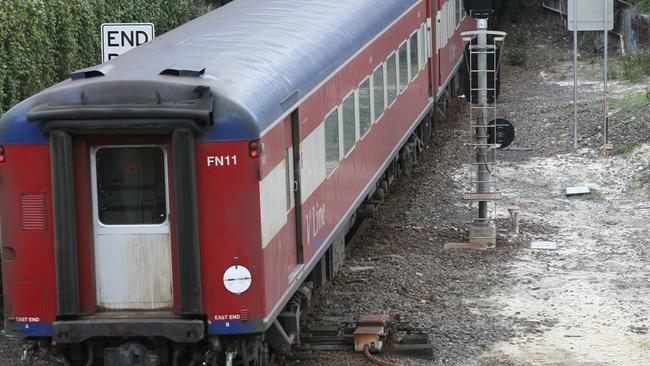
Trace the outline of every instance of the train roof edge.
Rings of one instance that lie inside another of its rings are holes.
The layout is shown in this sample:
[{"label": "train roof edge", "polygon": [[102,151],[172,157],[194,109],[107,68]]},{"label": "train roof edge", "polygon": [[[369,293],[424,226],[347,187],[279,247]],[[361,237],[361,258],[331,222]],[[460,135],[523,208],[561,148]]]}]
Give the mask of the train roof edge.
[{"label": "train roof edge", "polygon": [[203,138],[213,140],[233,140],[254,139],[342,65],[360,49],[419,0],[395,0],[391,1],[359,0],[332,5],[330,0],[237,0],[158,37],[150,42],[106,63],[75,72],[71,78],[45,90],[15,106],[0,119],[0,143],[46,143],[48,138],[42,133],[43,121],[28,122],[27,114],[39,105],[80,104],[88,103],[84,98],[110,105],[130,101],[135,103],[150,102],[174,94],[166,91],[200,87],[209,88],[214,97],[211,127],[204,128]]}]

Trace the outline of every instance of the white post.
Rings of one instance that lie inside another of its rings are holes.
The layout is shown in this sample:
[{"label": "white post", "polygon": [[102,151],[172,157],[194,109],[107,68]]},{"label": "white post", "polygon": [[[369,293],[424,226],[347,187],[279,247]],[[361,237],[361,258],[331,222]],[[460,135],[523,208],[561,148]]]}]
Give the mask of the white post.
[{"label": "white post", "polygon": [[[484,193],[490,191],[490,183],[491,177],[489,168],[487,164],[489,151],[487,145],[489,143],[487,126],[488,124],[488,75],[487,71],[488,67],[487,58],[487,34],[484,32],[478,34],[478,40],[477,44],[479,48],[478,61],[478,100],[480,108],[479,118],[477,125],[482,127],[477,128],[477,142],[479,145],[477,152],[478,172],[477,170],[478,183],[477,192]],[[479,219],[483,225],[488,223],[488,201],[479,201]],[[485,32],[488,28],[488,19],[477,19],[477,30]],[[495,88],[494,97],[496,99],[496,82],[493,87]]]},{"label": "white post", "polygon": [[574,12],[574,69],[574,132],[574,149],[578,149],[578,137],[577,116],[578,112],[577,111],[578,106],[577,95],[577,75],[578,61],[577,57],[578,51],[578,37],[577,4],[577,0],[573,0]]},{"label": "white post", "polygon": [[609,20],[608,22],[609,14],[609,0],[605,0],[605,24],[603,33],[605,37],[605,69],[604,76],[605,102],[605,119],[603,129],[603,145],[608,145],[609,123],[609,98],[607,86],[607,82],[609,78],[608,62],[609,62],[608,58],[609,29]]}]

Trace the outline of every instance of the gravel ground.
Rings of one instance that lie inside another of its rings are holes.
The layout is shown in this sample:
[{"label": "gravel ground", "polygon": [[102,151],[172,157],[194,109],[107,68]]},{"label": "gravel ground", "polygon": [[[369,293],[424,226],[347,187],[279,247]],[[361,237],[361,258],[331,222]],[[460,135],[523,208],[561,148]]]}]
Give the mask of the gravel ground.
[{"label": "gravel ground", "polygon": [[[438,126],[435,138],[416,171],[391,192],[382,209],[350,253],[350,259],[331,287],[318,299],[313,312],[304,320],[307,326],[333,324],[341,320],[353,320],[363,313],[387,313],[429,331],[434,345],[433,359],[408,358],[387,354],[382,357],[406,365],[650,365],[650,299],[647,295],[650,284],[650,145],[643,144],[649,139],[650,107],[647,100],[628,104],[626,96],[645,91],[646,84],[610,83],[612,97],[610,141],[617,147],[630,147],[629,152],[604,154],[601,148],[602,95],[600,88],[601,67],[597,55],[582,55],[579,71],[580,85],[579,121],[580,149],[572,151],[572,66],[570,36],[563,32],[560,18],[551,14],[525,21],[526,30],[511,27],[510,32],[524,32],[529,45],[529,61],[525,67],[504,66],[500,114],[514,122],[518,132],[515,149],[501,151],[495,174],[505,198],[497,207],[498,248],[486,251],[445,250],[444,243],[466,241],[473,212],[461,198],[468,176],[465,156],[469,160],[466,105],[458,104],[456,113]],[[306,365],[369,365],[362,355],[340,351],[330,352],[320,351],[313,358],[294,361]],[[511,234],[506,207],[511,202],[522,206],[521,235]],[[589,185],[595,193],[583,198],[566,198],[563,192],[567,186]],[[546,240],[557,242],[557,250],[530,250],[531,241]],[[358,267],[372,267],[364,272]]]},{"label": "gravel ground", "polygon": [[[465,163],[470,157],[466,105],[458,100],[448,120],[438,123],[435,137],[417,168],[393,190],[352,251],[340,275],[315,302],[315,308],[304,321],[307,326],[352,321],[364,313],[389,313],[409,324],[428,330],[434,342],[433,359],[408,358],[387,354],[381,356],[405,365],[650,365],[650,297],[650,248],[650,149],[649,145],[650,106],[646,103],[627,102],[625,96],[645,91],[646,85],[612,81],[612,97],[622,100],[612,104],[611,140],[617,147],[639,142],[641,147],[629,153],[604,155],[600,149],[602,104],[599,89],[600,64],[594,56],[585,54],[581,60],[580,150],[572,152],[572,88],[571,37],[563,31],[560,17],[541,13],[510,28],[510,33],[519,33],[527,39],[529,61],[523,68],[504,65],[500,115],[512,120],[517,129],[516,149],[501,151],[495,174],[499,179],[499,189],[507,197],[497,207],[498,248],[486,251],[444,250],[444,243],[468,241],[468,225],[475,213],[461,198],[468,175]],[[306,365],[369,365],[360,354],[339,352],[313,352],[310,357],[288,363]],[[0,340],[0,365],[18,365],[21,342],[4,336]],[[505,207],[512,202],[522,206],[521,235],[510,234]],[[590,185],[596,192],[587,198],[565,198],[563,188],[575,185]],[[534,240],[557,241],[558,250],[533,250],[528,247]]]}]

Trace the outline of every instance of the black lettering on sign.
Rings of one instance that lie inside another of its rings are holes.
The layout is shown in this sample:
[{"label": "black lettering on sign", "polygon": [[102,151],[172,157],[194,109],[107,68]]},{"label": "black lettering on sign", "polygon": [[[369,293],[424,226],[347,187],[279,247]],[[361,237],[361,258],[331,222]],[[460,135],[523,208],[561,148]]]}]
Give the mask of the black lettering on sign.
[{"label": "black lettering on sign", "polygon": [[117,31],[108,31],[108,45],[111,47],[117,47],[121,45],[117,42],[114,43],[113,41],[117,41],[118,39],[117,35],[120,33]]},{"label": "black lettering on sign", "polygon": [[[122,31],[121,34],[121,40],[122,46],[126,46],[127,44],[131,46],[134,46],[134,36],[133,31],[127,32]],[[130,33],[130,38],[129,36]]]},{"label": "black lettering on sign", "polygon": [[108,60],[110,60],[119,56],[119,54],[115,53],[109,53],[108,56]]},{"label": "black lettering on sign", "polygon": [[136,45],[138,46],[143,44],[149,41],[148,37],[147,32],[139,30],[141,31],[136,31]]}]

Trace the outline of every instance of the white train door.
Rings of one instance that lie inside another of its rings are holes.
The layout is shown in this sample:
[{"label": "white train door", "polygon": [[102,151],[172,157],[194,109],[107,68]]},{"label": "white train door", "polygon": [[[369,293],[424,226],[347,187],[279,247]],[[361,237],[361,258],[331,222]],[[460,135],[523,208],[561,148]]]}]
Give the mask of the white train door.
[{"label": "white train door", "polygon": [[109,146],[97,146],[91,149],[91,173],[93,209],[94,253],[97,305],[104,310],[142,310],[165,309],[172,307],[172,267],[169,213],[169,188],[167,152],[165,146],[157,145],[125,146],[113,145]]}]

